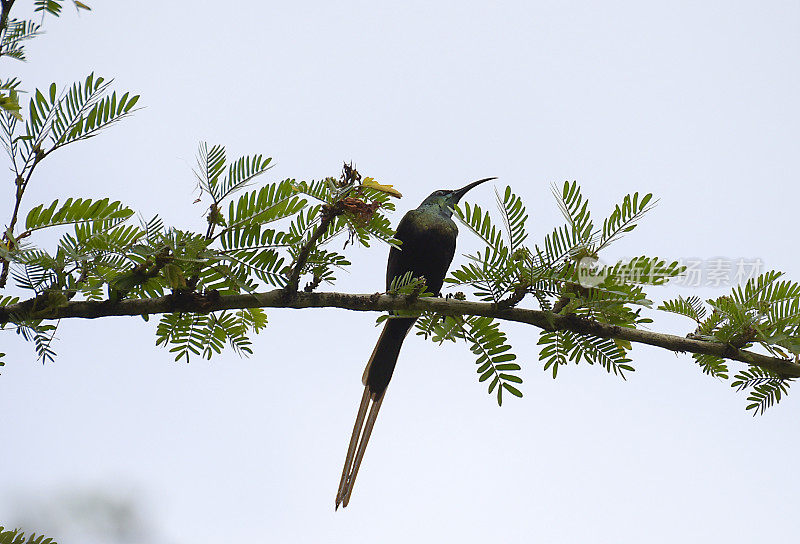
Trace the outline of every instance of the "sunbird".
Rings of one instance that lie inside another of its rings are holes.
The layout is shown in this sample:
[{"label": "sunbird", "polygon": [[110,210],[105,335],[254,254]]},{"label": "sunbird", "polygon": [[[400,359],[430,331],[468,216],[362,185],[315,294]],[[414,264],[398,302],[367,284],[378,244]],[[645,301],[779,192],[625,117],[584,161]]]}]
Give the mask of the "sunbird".
[{"label": "sunbird", "polygon": [[[419,207],[406,213],[398,225],[395,238],[401,242],[400,247],[391,246],[387,264],[386,285],[388,290],[394,278],[402,277],[410,271],[414,277],[424,278],[427,291],[438,296],[454,255],[458,230],[452,216],[454,207],[469,190],[485,182],[497,178],[491,177],[475,181],[458,190],[437,190],[424,199]],[[335,502],[336,507],[348,505],[363,456],[388,385],[394,370],[403,341],[416,321],[417,317],[390,317],[386,322],[362,376],[364,390],[351,437]]]}]

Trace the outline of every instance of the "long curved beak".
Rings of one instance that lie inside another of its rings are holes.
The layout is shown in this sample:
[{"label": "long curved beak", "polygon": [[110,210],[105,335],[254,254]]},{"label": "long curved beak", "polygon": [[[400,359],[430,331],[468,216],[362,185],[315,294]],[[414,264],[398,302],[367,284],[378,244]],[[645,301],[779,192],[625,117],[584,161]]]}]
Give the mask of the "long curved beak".
[{"label": "long curved beak", "polygon": [[473,182],[460,189],[453,191],[450,200],[454,206],[468,191],[477,186],[485,182],[492,180],[497,179],[497,177],[490,177],[488,178],[484,178]]}]

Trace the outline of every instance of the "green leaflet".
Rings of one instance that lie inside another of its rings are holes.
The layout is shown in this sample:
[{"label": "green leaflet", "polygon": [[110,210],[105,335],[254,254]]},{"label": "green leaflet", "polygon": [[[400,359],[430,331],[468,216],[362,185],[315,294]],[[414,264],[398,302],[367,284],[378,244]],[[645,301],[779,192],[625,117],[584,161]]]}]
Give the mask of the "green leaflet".
[{"label": "green leaflet", "polygon": [[41,25],[33,21],[23,21],[9,18],[6,28],[2,35],[2,42],[0,42],[0,56],[7,56],[22,61],[27,60],[24,48],[24,42],[40,34],[41,29]]},{"label": "green leaflet", "polygon": [[679,298],[663,302],[657,309],[689,317],[699,324],[704,318],[706,314],[706,310],[698,296],[691,296],[685,299],[679,296]]},{"label": "green leaflet", "polygon": [[763,414],[767,409],[780,401],[788,392],[788,388],[794,380],[782,378],[758,367],[751,367],[736,374],[731,386],[738,391],[748,391],[746,410],[752,410],[753,416]]},{"label": "green leaflet", "polygon": [[472,205],[467,202],[455,209],[455,217],[484,242],[486,248],[478,254],[467,255],[468,263],[453,271],[445,281],[451,284],[472,286],[475,290],[475,294],[482,300],[497,302],[510,293],[514,280],[519,278],[520,262],[518,251],[525,252],[521,244],[527,237],[525,226],[527,215],[521,199],[512,193],[510,187],[506,187],[503,198],[496,194],[498,206],[501,211],[502,219],[505,229],[495,226],[488,211],[484,211],[477,205]]},{"label": "green leaflet", "polygon": [[693,357],[700,366],[704,374],[710,375],[717,378],[724,379],[728,379],[728,367],[724,359],[712,355],[702,354],[693,354]]},{"label": "green leaflet", "polygon": [[227,165],[225,146],[215,145],[209,149],[207,142],[201,142],[199,146],[197,164],[198,168],[195,173],[203,188],[212,198],[215,203],[219,204],[227,197],[251,184],[256,177],[264,173],[269,169],[272,159],[259,154],[241,157]]},{"label": "green leaflet", "polygon": [[183,360],[188,363],[192,354],[208,359],[222,351],[227,343],[240,355],[252,355],[251,341],[247,335],[248,330],[258,333],[266,324],[266,317],[263,311],[246,309],[233,312],[226,311],[207,314],[167,314],[162,316],[156,330],[156,345],[168,346],[170,352],[175,354],[175,361]]},{"label": "green leaflet", "polygon": [[651,201],[653,196],[651,193],[645,194],[640,200],[638,191],[632,195],[626,195],[623,199],[622,203],[616,206],[609,217],[604,221],[602,230],[600,233],[597,251],[609,245],[614,241],[620,238],[623,234],[631,231],[637,226],[638,222],[656,203]]},{"label": "green leaflet", "polygon": [[27,231],[33,231],[49,227],[71,224],[103,221],[108,222],[121,222],[133,215],[133,211],[125,207],[118,201],[110,202],[108,198],[96,201],[89,199],[75,199],[69,198],[59,207],[59,200],[55,200],[46,209],[43,204],[35,207],[28,213],[25,224]]},{"label": "green leaflet", "polygon": [[553,378],[557,377],[559,367],[565,365],[569,362],[579,363],[582,359],[592,365],[597,363],[608,371],[625,379],[625,372],[633,372],[634,368],[630,365],[631,361],[627,356],[626,350],[618,343],[613,340],[580,335],[571,331],[541,331],[538,344],[542,347],[540,351],[540,358],[544,363],[544,370],[551,370]]},{"label": "green leaflet", "polygon": [[131,95],[126,92],[118,97],[115,90],[109,93],[112,82],[90,74],[82,83],[75,83],[68,89],[59,93],[55,83],[51,84],[46,95],[37,89],[29,102],[28,115],[23,142],[25,150],[26,164],[37,153],[48,153],[70,143],[91,138],[107,127],[130,115],[139,99],[139,95]]},{"label": "green leaflet", "polygon": [[552,191],[561,210],[573,234],[572,235],[576,241],[587,243],[590,241],[593,228],[590,211],[588,207],[588,201],[584,198],[576,181],[571,183],[565,182],[559,195],[554,185]]},{"label": "green leaflet", "polygon": [[263,224],[279,220],[294,215],[306,206],[306,201],[297,195],[293,188],[292,180],[286,180],[279,183],[268,184],[260,189],[251,191],[243,195],[235,202],[231,202],[226,220],[227,229],[248,225]]}]

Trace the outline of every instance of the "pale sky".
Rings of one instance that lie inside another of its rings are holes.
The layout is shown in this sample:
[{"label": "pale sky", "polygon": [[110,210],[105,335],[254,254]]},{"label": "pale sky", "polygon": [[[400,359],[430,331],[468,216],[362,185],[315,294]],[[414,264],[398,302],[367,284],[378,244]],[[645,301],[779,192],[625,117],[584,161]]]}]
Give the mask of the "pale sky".
[{"label": "pale sky", "polygon": [[[629,192],[653,192],[661,202],[640,227],[607,253],[607,259],[645,254],[687,260],[756,260],[800,280],[800,261],[785,233],[796,232],[800,74],[798,68],[800,4],[796,2],[407,2],[395,4],[376,2],[92,2],[92,12],[46,20],[47,34],[29,44],[27,65],[3,59],[3,75],[20,75],[26,88],[70,84],[92,72],[116,80],[117,89],[141,93],[142,110],[101,136],[54,154],[38,170],[24,210],[61,196],[110,197],[179,228],[205,228],[192,173],[198,141],[226,144],[230,156],[262,152],[276,161],[264,180],[320,178],[338,173],[343,161],[354,161],[362,173],[403,191],[393,223],[435,189],[459,187],[474,179],[498,175],[497,189],[510,185],[526,200],[532,244],[562,221],[549,186],[577,179],[599,219]],[[155,344],[154,323],[130,318],[62,322],[52,365],[36,362],[34,349],[9,330],[0,336],[7,363],[0,376],[0,424],[4,444],[0,474],[0,525],[22,524],[66,543],[99,541],[168,544],[234,542],[420,542],[663,543],[788,541],[797,533],[800,478],[790,460],[800,445],[800,390],[759,418],[745,411],[745,397],[702,373],[690,357],[638,345],[631,354],[636,371],[626,382],[586,364],[563,368],[555,382],[537,359],[537,329],[505,325],[522,367],[524,399],[508,398],[501,409],[476,379],[474,359],[465,344],[438,347],[415,336],[406,341],[347,510],[334,512],[334,497],[361,390],[360,375],[377,337],[373,314],[333,310],[270,310],[268,328],[254,339],[255,356],[243,360],[229,351],[211,361],[178,362]],[[145,525],[129,539],[86,534],[74,517],[91,497],[112,497],[138,508]],[[387,247],[351,251],[353,264],[334,289],[351,292],[382,291]],[[720,296],[731,286],[674,286],[650,289],[655,300],[682,295]],[[686,335],[692,322],[653,311],[653,330]],[[492,208],[495,196],[489,184],[473,191],[468,200]],[[478,243],[462,228],[454,267]],[[8,221],[11,197],[0,197],[0,217]]]}]

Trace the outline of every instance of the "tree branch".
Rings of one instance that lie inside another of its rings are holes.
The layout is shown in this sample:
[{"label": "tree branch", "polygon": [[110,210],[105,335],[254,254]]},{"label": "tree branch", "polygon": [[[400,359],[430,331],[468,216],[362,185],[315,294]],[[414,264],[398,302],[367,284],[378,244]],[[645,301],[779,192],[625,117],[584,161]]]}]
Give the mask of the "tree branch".
[{"label": "tree branch", "polygon": [[596,337],[616,339],[655,346],[672,351],[712,355],[764,368],[787,378],[800,377],[800,365],[791,360],[778,358],[736,348],[732,345],[605,324],[575,315],[561,315],[545,311],[517,308],[499,308],[496,304],[429,297],[408,297],[378,294],[351,294],[331,292],[297,292],[288,300],[283,288],[270,291],[252,294],[220,295],[213,291],[207,294],[191,293],[171,295],[155,298],[114,301],[73,301],[47,309],[47,298],[35,298],[0,308],[0,325],[25,318],[33,319],[96,318],[114,316],[130,316],[178,312],[207,312],[245,308],[266,307],[299,309],[328,307],[362,311],[429,311],[449,315],[475,315],[528,324],[548,331],[567,330]]},{"label": "tree branch", "polygon": [[7,27],[9,16],[10,11],[13,5],[15,0],[2,0],[0,3],[1,10],[0,15],[0,35]]},{"label": "tree branch", "polygon": [[296,262],[292,268],[285,288],[285,292],[292,293],[297,291],[299,286],[299,280],[303,269],[307,261],[311,251],[315,246],[320,237],[326,232],[330,224],[337,214],[333,210],[323,208],[323,215],[321,221],[312,234],[302,247],[298,255]]}]

